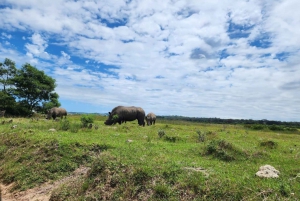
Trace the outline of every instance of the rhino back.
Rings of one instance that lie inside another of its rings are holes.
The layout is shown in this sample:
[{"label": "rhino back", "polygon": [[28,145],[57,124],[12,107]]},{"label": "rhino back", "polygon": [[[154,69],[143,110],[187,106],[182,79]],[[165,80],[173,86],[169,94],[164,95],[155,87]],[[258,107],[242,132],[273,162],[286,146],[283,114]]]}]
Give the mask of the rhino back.
[{"label": "rhino back", "polygon": [[153,113],[151,112],[147,114],[146,118],[151,120],[155,120],[156,119],[156,115]]},{"label": "rhino back", "polygon": [[66,116],[67,115],[67,111],[63,108],[59,108],[55,107],[51,109],[50,112],[52,115],[53,117],[53,115],[61,117],[62,116]]},{"label": "rhino back", "polygon": [[120,117],[118,118],[124,120],[128,121],[132,121],[136,119],[144,118],[145,114],[144,110],[142,108],[138,107],[131,106],[129,107],[122,106],[118,106],[114,108],[111,113],[112,116],[117,115]]}]

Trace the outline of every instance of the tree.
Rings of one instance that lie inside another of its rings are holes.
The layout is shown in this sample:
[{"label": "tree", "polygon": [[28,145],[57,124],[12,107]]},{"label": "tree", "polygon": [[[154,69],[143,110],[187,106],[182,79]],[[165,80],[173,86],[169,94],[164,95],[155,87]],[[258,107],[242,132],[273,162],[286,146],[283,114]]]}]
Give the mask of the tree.
[{"label": "tree", "polygon": [[50,109],[54,107],[60,107],[61,105],[58,100],[59,96],[58,94],[54,92],[55,93],[50,93],[50,101],[46,102],[43,102],[43,104],[42,111],[45,112]]},{"label": "tree", "polygon": [[11,114],[14,113],[15,108],[16,104],[15,98],[6,92],[2,90],[1,92],[0,90],[0,110],[6,110],[6,114],[7,113]]},{"label": "tree", "polygon": [[38,108],[43,101],[48,101],[55,96],[56,93],[53,92],[56,86],[55,79],[48,76],[42,71],[41,71],[27,63],[22,66],[21,70],[17,70],[15,77],[12,79],[15,87],[13,90],[13,94],[16,98],[22,107],[26,108],[28,113],[31,113],[33,109]]},{"label": "tree", "polygon": [[17,71],[17,70],[15,66],[15,62],[7,58],[6,58],[4,62],[5,63],[0,63],[0,82],[3,86],[3,91],[6,92],[6,88],[7,86],[12,84],[12,79],[15,75]]}]

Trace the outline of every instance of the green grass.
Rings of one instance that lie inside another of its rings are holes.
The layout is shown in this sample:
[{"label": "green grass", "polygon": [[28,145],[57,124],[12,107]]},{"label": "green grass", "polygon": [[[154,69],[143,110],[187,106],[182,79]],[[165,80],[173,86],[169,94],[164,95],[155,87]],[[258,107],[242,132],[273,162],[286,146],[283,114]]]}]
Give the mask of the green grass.
[{"label": "green grass", "polygon": [[[68,183],[55,190],[52,194],[51,200],[185,200],[300,200],[300,136],[298,131],[290,131],[252,130],[241,125],[230,125],[204,124],[180,121],[157,121],[156,125],[141,127],[136,122],[127,122],[126,124],[109,126],[104,125],[105,117],[99,116],[94,117],[94,125],[98,125],[98,129],[81,128],[80,115],[74,115],[60,122],[28,119],[14,119],[13,123],[0,125],[0,181],[5,184],[14,183],[14,190],[26,190],[50,180],[56,180],[68,175],[82,164],[91,168],[86,177]],[[257,178],[255,174],[261,165],[271,165],[281,172],[278,179]],[[205,172],[189,170],[185,167],[196,168],[201,167]],[[49,132],[49,128],[55,128],[57,132]],[[17,125],[16,129],[11,129],[11,125]]]}]

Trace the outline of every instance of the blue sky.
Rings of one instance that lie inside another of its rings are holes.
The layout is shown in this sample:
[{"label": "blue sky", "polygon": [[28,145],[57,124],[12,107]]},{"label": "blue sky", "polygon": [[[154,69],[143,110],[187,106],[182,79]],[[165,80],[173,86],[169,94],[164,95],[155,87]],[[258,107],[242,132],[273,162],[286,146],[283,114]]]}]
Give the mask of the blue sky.
[{"label": "blue sky", "polygon": [[153,112],[159,115],[178,115],[194,117],[206,117],[300,121],[300,11],[300,0],[224,0],[220,1],[214,0],[207,1],[201,0],[105,0],[101,1],[91,0],[82,1],[62,0],[29,0],[25,1],[15,0],[0,0],[0,61],[10,57],[20,68],[26,61],[56,79],[57,86],[56,91],[59,95],[63,107],[72,112],[94,112],[105,113],[119,105],[143,107],[146,113]]}]

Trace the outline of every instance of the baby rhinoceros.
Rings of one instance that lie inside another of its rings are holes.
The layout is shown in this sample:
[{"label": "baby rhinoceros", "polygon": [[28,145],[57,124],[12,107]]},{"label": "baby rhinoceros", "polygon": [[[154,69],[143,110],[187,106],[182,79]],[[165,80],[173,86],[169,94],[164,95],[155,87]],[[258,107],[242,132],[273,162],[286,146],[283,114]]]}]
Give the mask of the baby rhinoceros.
[{"label": "baby rhinoceros", "polygon": [[149,112],[145,118],[146,121],[148,126],[153,124],[154,125],[155,125],[156,117],[156,115],[154,113],[150,112],[150,114]]}]

